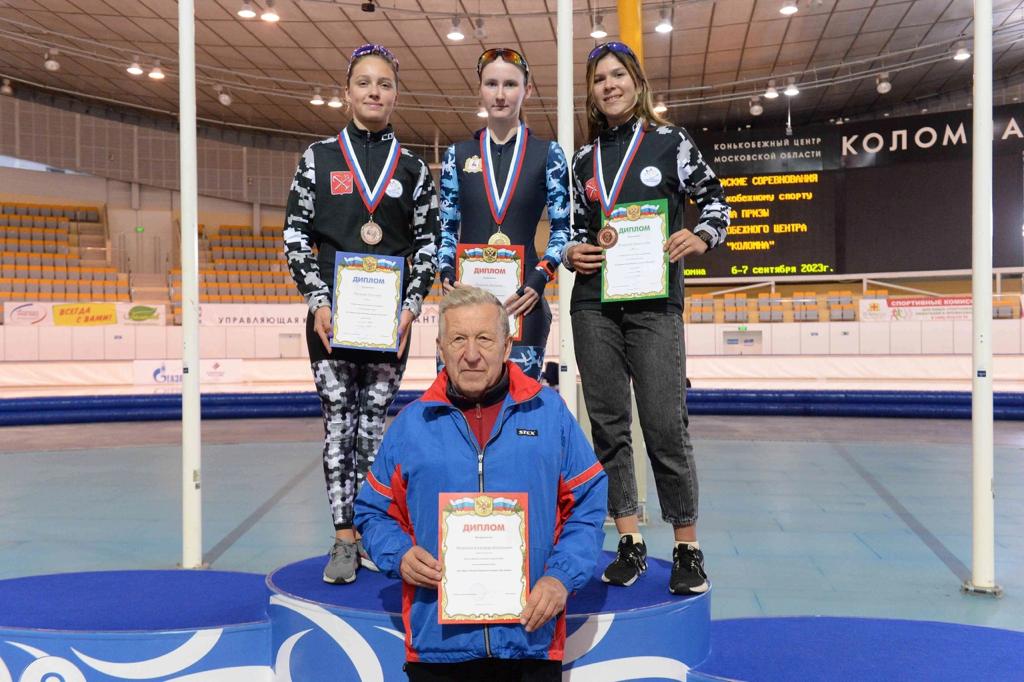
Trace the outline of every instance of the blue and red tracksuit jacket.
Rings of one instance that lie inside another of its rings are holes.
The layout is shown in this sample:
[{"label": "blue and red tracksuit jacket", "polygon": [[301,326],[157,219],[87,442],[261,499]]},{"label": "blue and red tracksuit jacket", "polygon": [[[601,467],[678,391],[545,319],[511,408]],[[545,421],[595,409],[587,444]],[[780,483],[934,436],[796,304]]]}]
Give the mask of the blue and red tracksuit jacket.
[{"label": "blue and red tracksuit jacket", "polygon": [[[607,503],[607,478],[584,434],[558,394],[527,377],[515,364],[508,362],[510,386],[489,439],[481,450],[462,412],[446,398],[447,372],[443,370],[428,391],[418,400],[406,407],[391,425],[355,503],[355,521],[364,546],[382,572],[398,579],[401,558],[416,543],[436,557],[438,538],[438,494],[444,492],[528,492],[529,566],[531,585],[542,576],[556,577],[571,593],[590,581],[602,543]],[[562,660],[565,640],[564,612],[530,634],[520,625],[439,625],[436,590],[415,587],[403,582],[402,606],[407,658],[411,662],[449,663],[488,657]]]}]

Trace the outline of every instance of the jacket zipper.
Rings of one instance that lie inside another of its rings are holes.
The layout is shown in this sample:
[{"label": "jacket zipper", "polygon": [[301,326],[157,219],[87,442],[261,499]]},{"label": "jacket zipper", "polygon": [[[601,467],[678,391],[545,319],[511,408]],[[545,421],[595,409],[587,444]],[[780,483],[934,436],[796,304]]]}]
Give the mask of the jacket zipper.
[{"label": "jacket zipper", "polygon": [[[477,447],[478,492],[484,492],[484,476],[483,463],[487,440],[483,447]],[[486,657],[490,658],[492,656],[490,647],[489,636],[489,626],[483,625],[483,631]],[[475,439],[474,432],[464,412],[457,410],[460,415],[462,415],[468,429],[471,440]],[[482,421],[482,413],[481,404],[476,404],[476,418]]]}]

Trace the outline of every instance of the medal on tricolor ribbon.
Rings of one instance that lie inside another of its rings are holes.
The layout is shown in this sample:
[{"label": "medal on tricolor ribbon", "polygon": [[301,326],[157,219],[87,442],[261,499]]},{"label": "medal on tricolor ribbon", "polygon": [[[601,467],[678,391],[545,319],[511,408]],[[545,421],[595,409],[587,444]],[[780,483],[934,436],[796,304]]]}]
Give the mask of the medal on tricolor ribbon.
[{"label": "medal on tricolor ribbon", "polygon": [[360,236],[367,245],[376,245],[383,239],[383,227],[374,221],[374,214],[382,199],[388,186],[396,171],[400,154],[400,146],[396,138],[392,137],[392,142],[382,170],[373,187],[371,188],[353,150],[347,129],[339,133],[339,144],[346,162],[354,173],[356,186],[362,200],[369,213],[369,220],[360,227]]},{"label": "medal on tricolor ribbon", "polygon": [[511,164],[503,189],[499,192],[489,141],[490,133],[486,128],[480,133],[480,155],[483,167],[483,178],[488,202],[497,230],[488,240],[488,244],[497,246],[510,245],[512,240],[502,231],[502,225],[516,190],[519,177],[524,163],[528,131],[524,124],[519,123]]},{"label": "medal on tricolor ribbon", "polygon": [[382,239],[383,233],[381,226],[372,220],[372,215],[370,220],[362,225],[360,229],[360,235],[363,241],[368,245],[377,245]]},{"label": "medal on tricolor ribbon", "polygon": [[610,216],[636,153],[645,135],[642,122],[637,121],[633,135],[613,180],[611,188],[606,188],[603,169],[600,137],[596,142],[595,148],[593,152],[593,173],[596,180],[600,204],[605,216]]},{"label": "medal on tricolor ribbon", "polygon": [[607,225],[598,231],[597,238],[598,246],[607,249],[611,248],[618,242],[618,234],[617,230],[609,225]]}]

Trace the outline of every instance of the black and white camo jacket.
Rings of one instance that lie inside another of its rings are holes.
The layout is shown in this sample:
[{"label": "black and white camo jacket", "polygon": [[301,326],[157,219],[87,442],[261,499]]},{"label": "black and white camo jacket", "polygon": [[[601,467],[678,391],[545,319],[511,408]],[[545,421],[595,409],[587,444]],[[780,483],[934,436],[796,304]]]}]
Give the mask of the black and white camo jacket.
[{"label": "black and white camo jacket", "polygon": [[[709,246],[715,248],[726,240],[730,211],[720,182],[685,129],[675,126],[649,125],[624,179],[616,204],[667,199],[670,234],[683,230],[685,199],[690,197],[697,205],[700,214],[696,224],[689,229],[696,233],[705,233],[710,237]],[[597,231],[601,228],[603,215],[594,174],[594,142],[578,148],[572,158],[574,224],[572,237],[563,252],[563,263],[569,267],[564,255],[576,243],[596,244]],[[639,121],[635,119],[605,131],[600,135],[602,168],[606,188],[610,189]],[[681,261],[669,266],[669,294],[667,298],[632,302],[626,305],[631,309],[682,311],[683,305]],[[591,275],[576,274],[570,310],[602,309],[600,286],[601,271]]]},{"label": "black and white camo jacket", "polygon": [[[400,256],[406,260],[406,287],[402,308],[418,316],[436,273],[436,255],[440,237],[437,193],[428,165],[418,156],[402,146],[395,171],[372,218],[383,228],[383,238],[375,245],[365,244],[359,228],[371,218],[357,186],[359,174],[348,165],[337,136],[312,143],[300,158],[287,203],[284,232],[284,252],[293,278],[312,311],[331,304],[335,254],[340,251]],[[380,132],[367,132],[350,123],[347,129],[356,161],[371,187],[375,184],[386,163],[394,136],[391,126]]]}]

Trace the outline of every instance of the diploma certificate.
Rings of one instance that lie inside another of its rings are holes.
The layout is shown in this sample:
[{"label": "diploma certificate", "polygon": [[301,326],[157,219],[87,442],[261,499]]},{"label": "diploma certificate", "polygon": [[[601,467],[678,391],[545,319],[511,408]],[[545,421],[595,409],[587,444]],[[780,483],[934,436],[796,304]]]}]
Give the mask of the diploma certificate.
[{"label": "diploma certificate", "polygon": [[334,294],[332,304],[332,347],[397,352],[399,342],[398,333],[400,308],[404,278],[403,259],[399,257],[341,252],[337,252],[335,259]]},{"label": "diploma certificate", "polygon": [[[457,247],[457,258],[456,277],[462,283],[480,288],[493,294],[503,303],[521,288],[524,281],[523,264],[525,248],[521,245],[509,245],[499,246],[483,244],[462,244]],[[518,341],[521,337],[521,316],[509,316],[511,338]]]},{"label": "diploma certificate", "polygon": [[518,623],[529,594],[529,571],[527,493],[475,493],[440,493],[439,498],[439,559],[443,567],[438,596],[438,618],[440,624],[479,623]]},{"label": "diploma certificate", "polygon": [[668,212],[667,199],[657,200],[616,205],[610,214],[603,221],[602,230],[613,229],[615,234],[608,233],[614,241],[604,252],[605,259],[602,265],[602,302],[639,300],[668,297],[668,254],[663,249],[668,237]]}]

